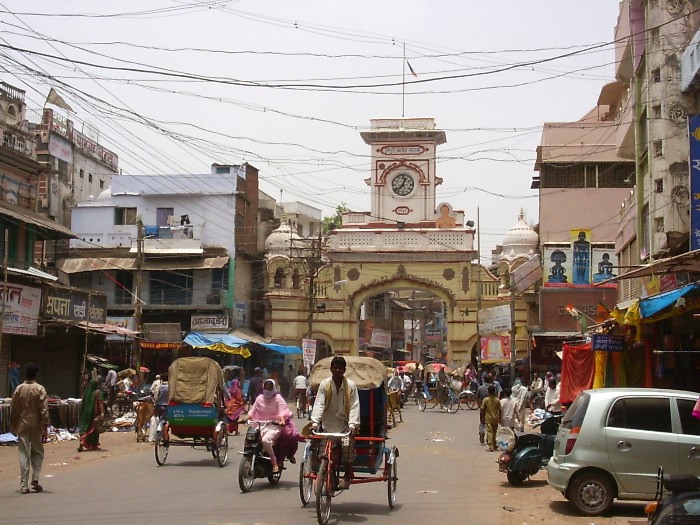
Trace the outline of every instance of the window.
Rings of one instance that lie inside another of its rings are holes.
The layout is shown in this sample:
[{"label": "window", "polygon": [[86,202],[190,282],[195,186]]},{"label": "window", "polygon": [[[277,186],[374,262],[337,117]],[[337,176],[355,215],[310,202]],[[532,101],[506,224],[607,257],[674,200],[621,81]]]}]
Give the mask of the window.
[{"label": "window", "polygon": [[655,187],[655,192],[658,193],[663,193],[664,188],[663,179],[655,179],[654,183]]},{"label": "window", "polygon": [[88,182],[91,183],[93,182],[93,176],[90,172],[88,175]]},{"label": "window", "polygon": [[188,305],[192,303],[192,298],[193,274],[192,270],[179,270],[175,271],[149,271],[149,301],[152,304],[167,305]]},{"label": "window", "polygon": [[664,218],[662,217],[658,217],[654,219],[655,229],[656,233],[663,233],[664,231]]},{"label": "window", "polygon": [[670,405],[669,399],[665,398],[627,398],[617,400],[610,411],[608,418],[607,426],[611,427],[650,431],[672,433]]},{"label": "window", "polygon": [[655,83],[659,83],[661,80],[661,71],[658,67],[657,69],[652,70],[652,81]]},{"label": "window", "polygon": [[652,118],[657,119],[661,119],[662,117],[662,111],[660,103],[652,106]]},{"label": "window", "polygon": [[170,217],[174,216],[174,208],[156,208],[156,226],[162,227],[171,226],[169,221]]},{"label": "window", "polygon": [[84,169],[80,169],[79,172],[79,176],[82,180],[84,177]]},{"label": "window", "polygon": [[114,223],[116,225],[132,225],[136,223],[137,209],[135,208],[122,208],[119,207],[115,208]]},{"label": "window", "polygon": [[100,189],[104,189],[104,180],[101,179],[99,182],[99,187]]},{"label": "window", "polygon": [[118,305],[126,305],[133,304],[133,298],[132,294],[133,284],[133,274],[131,271],[123,270],[117,270],[115,274],[115,285],[114,302]]},{"label": "window", "polygon": [[653,142],[653,152],[654,156],[659,157],[663,155],[663,142],[662,140],[658,140]]},{"label": "window", "polygon": [[679,411],[681,424],[681,433],[687,435],[700,436],[700,420],[692,416],[692,411],[696,401],[684,399],[677,399],[677,406]]}]

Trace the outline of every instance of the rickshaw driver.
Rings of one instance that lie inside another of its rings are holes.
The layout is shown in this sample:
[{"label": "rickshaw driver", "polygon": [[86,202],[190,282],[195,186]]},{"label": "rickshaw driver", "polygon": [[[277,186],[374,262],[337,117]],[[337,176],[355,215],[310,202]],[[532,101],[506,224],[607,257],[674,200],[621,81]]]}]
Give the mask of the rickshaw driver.
[{"label": "rickshaw driver", "polygon": [[344,466],[344,477],[339,482],[339,489],[348,489],[352,478],[352,470],[355,453],[353,436],[360,425],[360,403],[357,387],[353,381],[344,377],[346,369],[346,360],[341,356],[335,356],[331,361],[330,367],[331,377],[321,381],[311,415],[312,429],[317,430],[321,424],[324,431],[332,433],[350,433],[348,443],[343,442],[342,454]]}]

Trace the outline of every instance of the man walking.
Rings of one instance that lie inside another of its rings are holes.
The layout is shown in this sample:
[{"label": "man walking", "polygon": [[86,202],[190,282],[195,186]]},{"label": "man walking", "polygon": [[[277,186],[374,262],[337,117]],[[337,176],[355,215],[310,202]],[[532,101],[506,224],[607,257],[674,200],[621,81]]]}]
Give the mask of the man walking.
[{"label": "man walking", "polygon": [[17,387],[13,393],[10,410],[10,425],[12,433],[18,437],[18,445],[21,480],[21,493],[26,494],[30,492],[29,485],[30,467],[31,465],[31,488],[37,492],[44,490],[39,482],[44,456],[44,448],[43,443],[46,439],[49,422],[49,416],[46,390],[35,381],[39,370],[36,364],[30,363],[25,366],[25,381]]},{"label": "man walking", "polygon": [[496,451],[496,434],[501,417],[501,405],[496,395],[496,390],[492,383],[488,388],[488,396],[481,402],[481,412],[486,428],[486,441],[488,445],[488,451],[491,452]]}]

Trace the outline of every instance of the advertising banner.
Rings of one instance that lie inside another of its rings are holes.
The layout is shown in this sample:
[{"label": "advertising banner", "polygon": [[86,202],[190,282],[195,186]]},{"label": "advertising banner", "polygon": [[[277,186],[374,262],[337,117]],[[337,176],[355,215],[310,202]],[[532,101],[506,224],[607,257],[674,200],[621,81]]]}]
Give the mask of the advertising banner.
[{"label": "advertising banner", "polygon": [[391,332],[386,330],[380,329],[375,328],[372,333],[371,344],[373,346],[381,347],[386,348],[391,348]]},{"label": "advertising banner", "polygon": [[688,116],[689,136],[690,204],[690,251],[700,249],[700,115],[692,115]]},{"label": "advertising banner", "polygon": [[4,304],[4,308],[2,320],[2,332],[8,334],[31,335],[37,335],[37,330],[39,314],[41,303],[41,289],[15,284],[9,284],[6,286],[0,284],[0,290]]},{"label": "advertising banner", "polygon": [[510,340],[508,336],[487,336],[481,338],[481,363],[492,363],[509,362],[511,358],[510,345]]},{"label": "advertising banner", "polygon": [[511,324],[511,316],[510,305],[504,305],[500,306],[479,310],[479,333],[483,335],[506,331],[510,330]]},{"label": "advertising banner", "polygon": [[303,359],[303,363],[307,371],[308,372],[315,362],[316,350],[316,340],[310,339],[302,339]]},{"label": "advertising banner", "polygon": [[571,286],[571,277],[572,271],[571,262],[572,260],[570,247],[559,247],[545,246],[544,251],[544,267],[543,286],[548,287],[567,287]]},{"label": "advertising banner", "polygon": [[575,285],[591,285],[591,229],[578,229],[571,230],[572,248],[572,269],[571,282]]},{"label": "advertising banner", "polygon": [[624,340],[623,336],[618,336],[599,334],[591,334],[592,349],[599,351],[622,352],[623,350]]},{"label": "advertising banner", "polygon": [[[617,270],[615,267],[614,248],[609,249],[599,248],[592,248],[592,268],[593,270],[592,283],[600,283],[615,277],[617,276]],[[599,285],[603,287],[617,287],[617,283],[614,282]]]}]

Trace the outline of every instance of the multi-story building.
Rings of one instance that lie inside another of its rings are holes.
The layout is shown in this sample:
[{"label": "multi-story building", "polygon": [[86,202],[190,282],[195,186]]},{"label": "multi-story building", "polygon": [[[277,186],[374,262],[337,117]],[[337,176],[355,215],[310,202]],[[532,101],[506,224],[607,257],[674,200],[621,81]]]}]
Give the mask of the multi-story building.
[{"label": "multi-story building", "polygon": [[[616,239],[616,249],[621,267],[635,266],[687,251],[690,231],[689,208],[690,200],[688,158],[688,115],[698,112],[698,103],[690,88],[688,95],[682,92],[680,66],[683,54],[700,24],[699,1],[643,1],[625,0],[620,3],[620,13],[615,31],[616,51],[616,78],[627,94],[617,118],[617,146],[619,153],[635,162],[634,190],[625,200],[619,211],[619,233]],[[620,300],[625,301],[656,291],[653,286],[646,290],[642,288],[650,283],[633,279],[621,281]]]},{"label": "multi-story building", "polygon": [[[236,326],[261,331],[262,321],[254,307],[255,283],[262,281],[262,254],[258,247],[257,225],[258,211],[258,170],[249,164],[234,166],[213,164],[211,173],[202,175],[142,176],[113,176],[111,188],[105,190],[94,200],[77,205],[72,212],[72,226],[78,237],[71,241],[71,257],[60,260],[58,269],[70,277],[71,284],[92,288],[106,294],[108,314],[123,321],[140,309],[142,324],[168,323],[179,325],[179,331],[202,330],[226,331]],[[149,363],[149,354],[144,350],[143,361]]]},{"label": "multi-story building", "polygon": [[535,369],[554,368],[560,363],[553,351],[560,350],[563,339],[580,337],[582,326],[566,311],[569,304],[583,314],[583,324],[596,322],[600,304],[610,311],[617,304],[617,283],[598,285],[620,273],[615,258],[615,240],[618,233],[617,212],[622,201],[629,195],[635,170],[634,161],[621,156],[616,143],[620,105],[626,94],[624,87],[617,82],[602,87],[597,106],[576,122],[545,123],[535,165],[538,175],[533,178],[532,188],[539,190],[539,240],[544,270],[539,297],[539,323],[531,327],[535,343],[531,358]]}]

